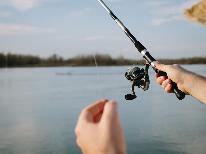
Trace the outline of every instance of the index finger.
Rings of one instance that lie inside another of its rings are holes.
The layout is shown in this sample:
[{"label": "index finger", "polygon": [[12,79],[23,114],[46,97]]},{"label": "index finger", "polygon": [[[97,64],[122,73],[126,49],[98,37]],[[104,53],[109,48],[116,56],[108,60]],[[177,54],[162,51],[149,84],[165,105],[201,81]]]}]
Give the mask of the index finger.
[{"label": "index finger", "polygon": [[167,72],[168,68],[168,66],[167,65],[161,64],[157,62],[156,61],[155,66],[156,68],[161,71]]},{"label": "index finger", "polygon": [[105,103],[109,101],[106,99],[101,99],[103,100],[99,100],[85,108],[85,110],[89,111],[92,115],[94,115],[102,111],[104,108]]},{"label": "index finger", "polygon": [[106,99],[101,99],[103,100],[99,100],[85,108],[82,112],[82,116],[80,117],[85,118],[87,118],[85,119],[91,122],[94,122],[95,118],[99,116],[103,112],[105,104],[109,101]]}]

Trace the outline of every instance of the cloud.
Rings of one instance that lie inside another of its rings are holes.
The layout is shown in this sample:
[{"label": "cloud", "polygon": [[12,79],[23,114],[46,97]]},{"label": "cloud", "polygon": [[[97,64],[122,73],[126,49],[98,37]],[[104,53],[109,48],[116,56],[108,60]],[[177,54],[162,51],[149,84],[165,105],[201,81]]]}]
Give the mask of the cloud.
[{"label": "cloud", "polygon": [[22,35],[40,34],[43,33],[54,33],[55,31],[54,29],[50,28],[42,28],[28,25],[12,24],[8,24],[0,23],[0,36]]},{"label": "cloud", "polygon": [[75,10],[71,11],[69,15],[72,17],[80,17],[86,15],[84,14],[88,14],[91,13],[92,9],[90,8],[85,8],[83,9],[79,10],[81,9],[77,10]]},{"label": "cloud", "polygon": [[0,5],[13,7],[14,8],[20,11],[24,11],[32,9],[45,3],[58,3],[64,1],[62,0],[0,0]]},{"label": "cloud", "polygon": [[111,0],[108,2],[121,2],[125,0],[123,0]]},{"label": "cloud", "polygon": [[154,26],[159,26],[163,24],[175,21],[183,21],[185,19],[184,16],[184,10],[189,7],[196,3],[197,3],[198,0],[185,0],[180,4],[173,4],[172,2],[159,0],[160,1],[153,1],[149,3],[148,3],[151,8],[152,6],[152,10],[151,12],[153,16],[151,23]]},{"label": "cloud", "polygon": [[158,26],[174,21],[179,21],[183,20],[182,16],[172,16],[169,18],[158,18],[152,19],[152,23],[151,21],[152,25],[157,26]]},{"label": "cloud", "polygon": [[87,41],[94,41],[107,40],[116,40],[119,38],[117,37],[112,36],[98,35],[91,35],[93,36],[89,36],[84,39]]},{"label": "cloud", "polygon": [[18,10],[23,11],[31,9],[43,3],[44,2],[46,1],[44,0],[1,0],[0,4],[3,5],[5,5],[13,7],[17,9]]},{"label": "cloud", "polygon": [[38,5],[43,1],[41,0],[10,0],[10,3],[16,8],[20,10],[27,10],[32,8]]},{"label": "cloud", "polygon": [[6,18],[10,16],[12,14],[10,12],[6,11],[0,11],[0,18]]}]

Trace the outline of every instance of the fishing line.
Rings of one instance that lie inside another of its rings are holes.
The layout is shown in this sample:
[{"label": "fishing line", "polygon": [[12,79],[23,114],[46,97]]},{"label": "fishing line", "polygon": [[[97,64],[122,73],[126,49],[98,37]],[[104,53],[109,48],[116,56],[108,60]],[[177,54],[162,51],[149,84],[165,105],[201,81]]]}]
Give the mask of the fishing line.
[{"label": "fishing line", "polygon": [[[99,69],[99,66],[96,54],[95,53],[91,54],[93,55],[93,58],[95,66],[96,69],[94,74],[96,77],[97,84],[98,83],[102,83],[102,80],[100,72],[98,69]],[[99,88],[99,86],[94,87],[99,89],[96,89],[95,94],[95,96],[99,97],[97,98],[102,97],[103,99],[103,95],[102,88]]]},{"label": "fishing line", "polygon": [[96,54],[93,54],[94,62],[97,69],[98,67],[98,62],[97,64]]}]

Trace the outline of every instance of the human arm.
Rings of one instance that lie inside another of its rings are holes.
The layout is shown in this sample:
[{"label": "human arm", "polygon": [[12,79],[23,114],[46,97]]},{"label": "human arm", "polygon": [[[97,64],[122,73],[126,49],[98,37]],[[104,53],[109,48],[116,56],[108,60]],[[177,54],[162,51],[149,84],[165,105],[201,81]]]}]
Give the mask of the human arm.
[{"label": "human arm", "polygon": [[165,65],[157,63],[155,65],[157,69],[158,69],[167,73],[168,77],[168,78],[161,76],[160,77],[157,73],[157,83],[158,83],[166,90],[164,91],[170,92],[172,91],[172,87],[171,80],[177,83],[178,88],[186,94],[188,94],[194,97],[203,103],[206,104],[206,78],[202,76],[189,71],[183,68],[178,65]]},{"label": "human arm", "polygon": [[126,152],[126,146],[123,131],[121,126],[119,117],[117,109],[117,103],[113,101],[104,100],[100,100],[95,103],[83,109],[79,117],[75,131],[77,139],[76,140],[78,145],[81,149],[84,154],[125,154]]}]

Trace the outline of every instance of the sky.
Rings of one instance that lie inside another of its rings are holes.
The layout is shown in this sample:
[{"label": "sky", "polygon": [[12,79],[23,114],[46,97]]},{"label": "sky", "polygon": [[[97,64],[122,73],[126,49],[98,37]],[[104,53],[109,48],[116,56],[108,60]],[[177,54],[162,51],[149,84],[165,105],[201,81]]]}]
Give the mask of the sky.
[{"label": "sky", "polygon": [[[127,58],[142,58],[130,41],[102,7],[97,0],[0,0],[0,52],[8,53],[9,52],[21,54],[30,54],[45,57],[49,56],[55,53],[66,58],[69,58],[77,55],[98,53],[109,54],[114,57],[123,56]],[[184,16],[184,9],[189,7],[198,2],[198,0],[110,0],[105,0],[106,3],[131,31],[139,41],[143,43],[155,58],[174,58],[198,56],[206,56],[206,27],[197,24],[187,20]]]}]

